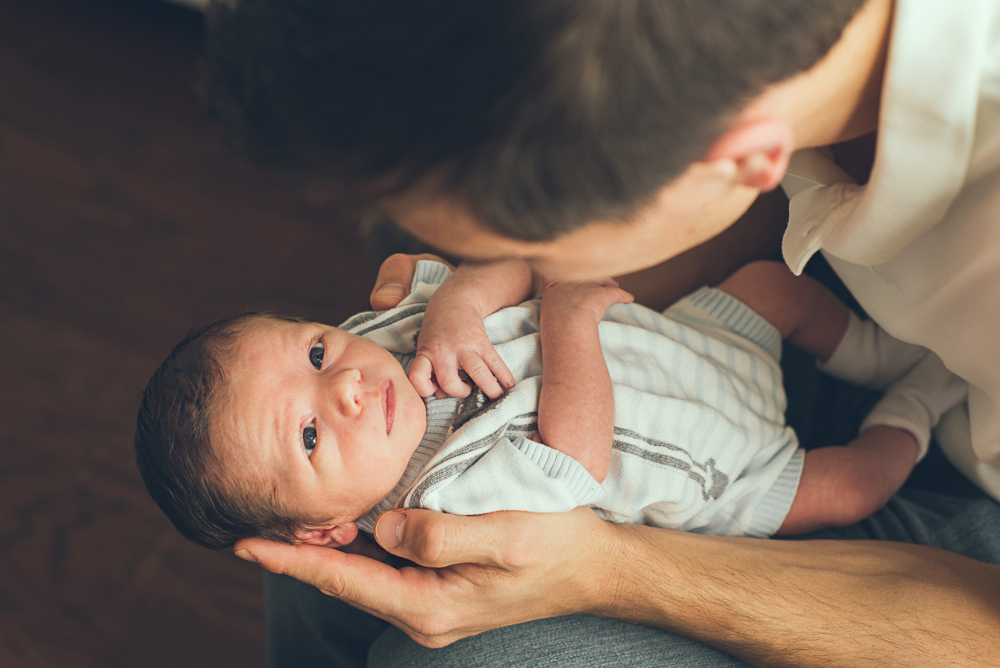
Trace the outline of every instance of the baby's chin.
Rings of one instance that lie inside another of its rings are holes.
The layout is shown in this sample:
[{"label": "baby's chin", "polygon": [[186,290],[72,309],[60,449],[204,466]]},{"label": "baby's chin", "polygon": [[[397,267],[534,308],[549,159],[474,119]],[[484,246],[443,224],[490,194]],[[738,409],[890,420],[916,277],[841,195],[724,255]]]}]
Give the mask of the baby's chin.
[{"label": "baby's chin", "polygon": [[399,435],[403,442],[400,446],[412,455],[422,440],[426,429],[426,407],[423,400],[406,378],[405,388],[396,383],[397,400],[396,423],[393,427],[393,435],[399,430]]}]

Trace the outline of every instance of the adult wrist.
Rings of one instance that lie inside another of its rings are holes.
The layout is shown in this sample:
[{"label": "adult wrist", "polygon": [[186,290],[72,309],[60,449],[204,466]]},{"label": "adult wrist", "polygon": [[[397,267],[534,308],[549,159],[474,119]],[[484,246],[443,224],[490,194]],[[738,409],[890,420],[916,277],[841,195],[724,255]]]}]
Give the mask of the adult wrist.
[{"label": "adult wrist", "polygon": [[[683,574],[684,552],[683,542],[691,538],[703,538],[692,534],[685,534],[661,528],[623,523],[617,524],[608,522],[609,535],[606,546],[600,549],[600,588],[593,593],[593,607],[589,613],[676,632],[685,628],[684,613],[696,613],[691,601],[684,601],[685,586],[692,573]],[[679,553],[672,550],[678,540],[681,544]]]},{"label": "adult wrist", "polygon": [[574,550],[574,560],[586,564],[585,568],[575,569],[572,584],[580,594],[578,605],[572,612],[592,614],[621,619],[631,619],[635,612],[635,586],[637,574],[634,567],[644,561],[636,547],[636,542],[643,542],[632,525],[615,523],[602,520],[594,513],[591,524],[580,540],[587,548],[583,555]]}]

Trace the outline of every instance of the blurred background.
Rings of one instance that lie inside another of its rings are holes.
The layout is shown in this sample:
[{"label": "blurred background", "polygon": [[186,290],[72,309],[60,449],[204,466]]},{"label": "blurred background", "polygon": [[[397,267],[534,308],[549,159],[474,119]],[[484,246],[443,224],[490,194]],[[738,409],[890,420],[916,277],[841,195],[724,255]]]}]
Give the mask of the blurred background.
[{"label": "blurred background", "polygon": [[0,667],[101,667],[263,666],[263,625],[259,569],[224,552],[214,553],[185,542],[150,501],[134,466],[131,446],[139,395],[150,375],[171,348],[192,326],[244,309],[270,309],[335,323],[366,307],[371,283],[355,214],[306,189],[255,169],[222,145],[198,98],[202,32],[201,15],[195,8],[157,0],[0,0],[0,440]]}]

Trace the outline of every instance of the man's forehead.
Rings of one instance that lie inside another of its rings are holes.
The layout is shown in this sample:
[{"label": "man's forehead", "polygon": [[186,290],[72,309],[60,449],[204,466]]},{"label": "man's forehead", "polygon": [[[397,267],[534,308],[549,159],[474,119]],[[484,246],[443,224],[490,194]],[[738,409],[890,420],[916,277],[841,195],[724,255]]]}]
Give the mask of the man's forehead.
[{"label": "man's forehead", "polygon": [[531,242],[510,238],[493,231],[476,219],[459,203],[449,198],[441,197],[430,200],[405,199],[388,208],[390,213],[399,225],[419,239],[435,247],[452,254],[471,259],[496,259],[514,257],[529,258],[539,254],[548,242]]},{"label": "man's forehead", "polygon": [[619,222],[592,222],[547,241],[524,241],[503,236],[474,221],[471,216],[456,207],[438,203],[393,211],[401,226],[418,238],[443,252],[470,259],[485,260],[516,258],[525,260],[539,273],[551,278],[567,280],[584,280],[620,275],[662,261],[659,236],[662,232],[662,226],[653,226],[646,220]]}]

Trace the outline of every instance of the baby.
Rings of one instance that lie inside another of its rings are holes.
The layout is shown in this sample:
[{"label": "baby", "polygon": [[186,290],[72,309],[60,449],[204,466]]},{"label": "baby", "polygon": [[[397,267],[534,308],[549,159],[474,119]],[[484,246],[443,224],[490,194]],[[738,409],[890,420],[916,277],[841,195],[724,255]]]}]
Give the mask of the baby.
[{"label": "baby", "polygon": [[[185,536],[207,547],[224,548],[247,536],[333,546],[347,544],[391,507],[421,507],[465,515],[512,509],[556,513],[587,504],[605,519],[722,535],[790,535],[856,522],[879,508],[896,492],[925,451],[938,416],[964,398],[964,385],[925,350],[890,338],[870,322],[859,320],[823,286],[776,263],[749,264],[715,288],[702,288],[660,314],[635,304],[614,282],[550,284],[536,301],[531,272],[519,261],[458,267],[423,260],[417,264],[411,294],[392,310],[359,314],[339,328],[260,313],[229,318],[192,333],[173,350],[144,390],[135,443],[139,467],[151,496]],[[784,420],[785,399],[778,362],[783,338],[816,356],[825,372],[882,390],[897,378],[851,443],[804,452]],[[478,388],[463,383],[460,368]]]}]

